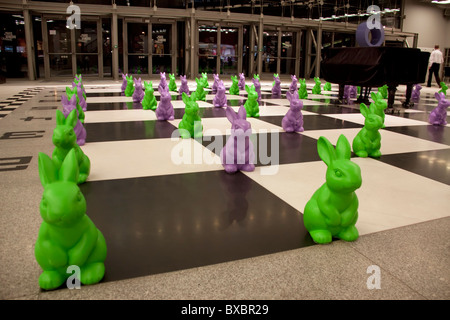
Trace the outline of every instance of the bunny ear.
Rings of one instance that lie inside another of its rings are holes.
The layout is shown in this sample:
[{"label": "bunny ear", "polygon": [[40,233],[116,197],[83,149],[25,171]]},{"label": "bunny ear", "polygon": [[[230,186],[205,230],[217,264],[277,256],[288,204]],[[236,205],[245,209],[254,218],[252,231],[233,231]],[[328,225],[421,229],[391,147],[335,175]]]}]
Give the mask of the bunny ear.
[{"label": "bunny ear", "polygon": [[51,158],[47,155],[41,152],[39,152],[38,156],[38,160],[39,176],[41,183],[44,187],[49,184],[54,182],[58,180],[58,171]]},{"label": "bunny ear", "polygon": [[321,136],[318,140],[317,146],[319,157],[324,161],[327,166],[330,166],[333,161],[337,159],[336,158],[335,150],[332,144],[323,136]]},{"label": "bunny ear", "polygon": [[367,106],[363,103],[361,103],[360,106],[360,111],[362,115],[363,115],[366,119],[369,114],[369,110]]},{"label": "bunny ear", "polygon": [[73,94],[71,98],[70,99],[70,104],[74,105],[75,107],[77,103],[77,95]]},{"label": "bunny ear", "polygon": [[61,101],[63,105],[65,105],[69,104],[69,102],[68,98],[66,94],[62,94],[64,95],[61,95]]},{"label": "bunny ear", "polygon": [[[226,111],[226,115],[228,120],[232,123],[237,119],[237,116],[233,109],[229,106],[227,106]],[[245,111],[245,108],[244,109]]]},{"label": "bunny ear", "polygon": [[189,100],[189,99],[188,95],[184,92],[182,92],[182,100],[186,105],[187,103]]},{"label": "bunny ear", "polygon": [[63,112],[58,109],[56,111],[56,124],[59,125],[64,125],[65,123],[65,117],[63,113]]},{"label": "bunny ear", "polygon": [[239,119],[247,120],[246,119],[247,113],[245,107],[242,105],[241,105],[238,111],[238,114],[237,115]]},{"label": "bunny ear", "polygon": [[336,153],[337,159],[350,159],[351,155],[351,149],[350,144],[346,137],[342,134],[341,134],[338,139],[336,146]]},{"label": "bunny ear", "polygon": [[437,92],[435,93],[435,97],[439,102],[441,100],[441,96],[439,92]]},{"label": "bunny ear", "polygon": [[68,153],[62,163],[59,174],[59,180],[63,181],[67,181],[77,183],[78,179],[79,171],[78,163],[76,155],[75,150],[73,147]]},{"label": "bunny ear", "polygon": [[247,85],[245,85],[245,89],[248,94],[250,91],[250,87]]},{"label": "bunny ear", "polygon": [[66,119],[66,125],[68,125],[74,128],[76,125],[78,120],[78,116],[76,112],[76,109],[73,109],[69,114]]}]

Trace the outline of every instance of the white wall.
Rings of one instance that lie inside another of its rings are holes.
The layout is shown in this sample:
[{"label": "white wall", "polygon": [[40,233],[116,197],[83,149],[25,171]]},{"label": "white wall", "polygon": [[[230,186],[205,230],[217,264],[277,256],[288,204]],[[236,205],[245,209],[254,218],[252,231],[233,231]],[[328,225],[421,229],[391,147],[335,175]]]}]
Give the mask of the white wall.
[{"label": "white wall", "polygon": [[441,48],[450,47],[450,18],[445,18],[443,15],[443,10],[435,5],[430,3],[424,3],[417,0],[405,0],[404,16],[406,16],[403,22],[403,31],[408,32],[419,33],[418,44],[418,48],[434,48],[434,44],[439,44]]}]

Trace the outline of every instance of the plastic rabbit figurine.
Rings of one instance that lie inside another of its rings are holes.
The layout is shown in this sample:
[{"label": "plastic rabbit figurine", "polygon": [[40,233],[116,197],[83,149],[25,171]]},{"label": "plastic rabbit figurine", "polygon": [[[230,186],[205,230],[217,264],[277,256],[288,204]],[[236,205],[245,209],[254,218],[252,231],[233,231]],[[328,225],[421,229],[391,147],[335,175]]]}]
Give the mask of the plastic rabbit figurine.
[{"label": "plastic rabbit figurine", "polygon": [[411,97],[411,101],[415,103],[418,103],[420,100],[420,91],[422,88],[423,87],[419,84],[416,84],[413,91],[412,92]]},{"label": "plastic rabbit figurine", "polygon": [[[84,104],[86,104],[86,94],[82,85],[81,82],[72,82],[72,88],[76,88],[77,90],[77,94],[79,97],[80,102],[83,101],[84,101]],[[84,110],[86,111],[86,106],[84,106]]]},{"label": "plastic rabbit figurine", "polygon": [[273,78],[274,80],[272,90],[272,98],[280,98],[281,96],[281,82],[279,77],[278,74],[274,74]]},{"label": "plastic rabbit figurine", "polygon": [[73,84],[81,89],[84,99],[86,99],[86,91],[82,82],[81,73],[80,75],[76,75],[74,79]]},{"label": "plastic rabbit figurine", "polygon": [[160,72],[160,82],[158,88],[158,92],[161,93],[164,91],[169,91],[169,89],[167,83],[165,72]]},{"label": "plastic rabbit figurine", "polygon": [[127,86],[125,90],[125,96],[130,97],[133,95],[134,91],[134,83],[132,75],[126,77],[127,79]]},{"label": "plastic rabbit figurine", "polygon": [[378,88],[378,92],[380,93],[382,98],[385,99],[389,98],[388,97],[388,87],[386,84],[384,85],[383,86]]},{"label": "plastic rabbit figurine", "polygon": [[35,246],[35,258],[43,270],[38,281],[41,288],[45,290],[55,289],[64,284],[71,274],[68,270],[68,266],[76,266],[80,268],[79,279],[82,284],[88,285],[97,283],[104,277],[105,269],[104,261],[107,254],[107,248],[105,238],[101,232],[86,214],[86,201],[77,184],[79,173],[77,157],[75,150],[71,149],[58,169],[45,153],[39,153],[38,160],[39,176],[44,189],[42,199],[40,203],[40,213],[43,220],[41,224]]},{"label": "plastic rabbit figurine", "polygon": [[348,104],[353,104],[353,101],[351,100],[352,96],[351,90],[352,92],[352,86],[350,85],[345,85],[344,88],[343,101]]},{"label": "plastic rabbit figurine", "polygon": [[292,81],[289,88],[289,92],[292,94],[293,94],[298,91],[297,86],[297,81],[298,81],[295,75],[291,75],[291,81]]},{"label": "plastic rabbit figurine", "polygon": [[370,108],[376,107],[375,114],[376,114],[382,118],[382,122],[383,122],[382,128],[385,128],[384,122],[385,120],[385,111],[384,111],[387,107],[387,101],[383,98],[381,93],[377,92],[377,93],[371,92],[371,96],[374,102],[370,104]]},{"label": "plastic rabbit figurine", "polygon": [[196,78],[197,86],[195,93],[196,99],[197,101],[200,100],[206,101],[206,93],[204,89],[203,83],[200,79]]},{"label": "plastic rabbit figurine", "polygon": [[255,90],[256,91],[258,96],[257,101],[259,102],[261,99],[261,87],[259,75],[254,75],[254,78],[252,80]]},{"label": "plastic rabbit figurine", "polygon": [[160,101],[157,108],[155,112],[158,120],[174,120],[174,110],[173,106],[171,102],[171,94],[167,91],[163,92],[162,92],[160,97]]},{"label": "plastic rabbit figurine", "polygon": [[[78,115],[76,96],[74,95],[73,94],[69,102],[67,96],[63,94],[61,97],[61,101],[63,106],[63,111],[64,117],[66,117],[67,118],[70,113],[74,110]],[[74,131],[76,135],[76,143],[80,146],[84,145],[85,144],[86,136],[86,131],[83,125],[80,121],[77,115],[77,121],[75,127],[74,126]]]},{"label": "plastic rabbit figurine", "polygon": [[323,90],[326,91],[331,91],[331,89],[332,87],[330,82],[326,82],[324,85]]},{"label": "plastic rabbit figurine", "polygon": [[321,94],[321,82],[319,77],[314,77],[315,84],[312,90],[312,94]]},{"label": "plastic rabbit figurine", "polygon": [[349,94],[350,98],[357,98],[357,94],[358,94],[357,90],[357,86],[353,86],[351,85],[349,90]]},{"label": "plastic rabbit figurine", "polygon": [[175,75],[173,74],[169,74],[169,91],[177,91],[177,88],[175,80]]},{"label": "plastic rabbit figurine", "polygon": [[359,236],[358,230],[355,226],[358,218],[358,208],[359,204],[357,196],[355,192],[362,184],[362,180],[360,167],[355,163],[350,160],[351,154],[350,144],[345,136],[341,135],[338,140],[335,148],[325,137],[321,136],[318,140],[317,147],[320,158],[324,161],[327,166],[326,175],[326,181],[313,195],[304,208],[303,221],[314,242],[321,244],[330,243],[333,237],[341,239],[345,241],[355,241]]},{"label": "plastic rabbit figurine", "polygon": [[144,97],[141,104],[144,110],[155,110],[157,107],[157,101],[154,95],[154,90],[153,86],[152,81],[148,82],[148,83],[144,81],[145,90]]},{"label": "plastic rabbit figurine", "polygon": [[227,119],[232,123],[231,134],[220,153],[220,157],[225,170],[228,173],[233,173],[239,170],[249,172],[254,171],[255,167],[254,163],[255,157],[253,149],[253,145],[250,139],[251,132],[251,124],[246,119],[246,109],[241,105],[237,114],[236,114],[232,108],[228,106],[226,110]]},{"label": "plastic rabbit figurine", "polygon": [[227,99],[225,95],[225,87],[223,81],[220,80],[217,87],[217,92],[213,100],[213,103],[214,107],[227,107]]},{"label": "plastic rabbit figurine", "polygon": [[438,101],[438,105],[434,108],[430,114],[429,119],[429,123],[433,125],[440,125],[444,126],[447,125],[447,109],[450,105],[450,103],[446,98],[444,93],[435,92],[435,96]]},{"label": "plastic rabbit figurine", "polygon": [[76,111],[73,109],[66,119],[60,110],[56,110],[56,121],[57,125],[53,132],[52,140],[55,147],[52,154],[52,159],[58,169],[61,166],[66,156],[71,149],[75,149],[75,152],[79,167],[79,171],[78,184],[84,183],[86,180],[90,172],[90,161],[76,142],[77,137],[74,131],[77,121]]},{"label": "plastic rabbit figurine", "polygon": [[[87,107],[85,100],[84,101],[83,96],[78,94],[77,92],[78,92],[77,88],[74,88],[66,87],[66,94],[69,101],[74,95],[76,98],[76,102],[77,100],[76,106],[78,119],[79,119],[81,123],[84,123],[85,117],[84,111],[86,111]],[[84,105],[86,109],[83,108]]]},{"label": "plastic rabbit figurine", "polygon": [[200,80],[202,84],[203,88],[209,88],[208,78],[207,73],[202,73],[202,76]]},{"label": "plastic rabbit figurine", "polygon": [[229,90],[229,94],[232,95],[239,95],[239,91],[238,80],[237,76],[231,76],[232,84]]},{"label": "plastic rabbit figurine", "polygon": [[379,129],[382,128],[383,122],[382,118],[376,114],[376,108],[368,108],[365,104],[361,103],[360,106],[360,111],[365,119],[364,126],[358,133],[354,139],[352,144],[354,153],[359,157],[370,157],[377,158],[381,156],[380,147],[381,149],[381,137]]},{"label": "plastic rabbit figurine", "polygon": [[189,138],[191,137],[198,138],[202,137],[202,132],[203,128],[201,123],[201,119],[199,115],[199,107],[196,101],[196,93],[193,93],[189,98],[184,92],[182,95],[182,100],[185,104],[185,113],[178,127],[182,138]]},{"label": "plastic rabbit figurine", "polygon": [[217,92],[218,85],[220,80],[219,75],[220,74],[213,74],[214,80],[211,90],[212,94],[216,94]]},{"label": "plastic rabbit figurine", "polygon": [[244,73],[239,73],[239,79],[238,86],[240,90],[245,90],[245,78]]},{"label": "plastic rabbit figurine", "polygon": [[145,94],[143,89],[142,84],[141,78],[135,78],[134,81],[134,91],[132,96],[133,102],[137,102],[138,103],[142,101],[144,97]]},{"label": "plastic rabbit figurine", "polygon": [[125,92],[127,85],[127,76],[129,75],[125,74],[122,74],[122,79],[121,92],[124,93],[125,93]]},{"label": "plastic rabbit figurine", "polygon": [[299,80],[300,84],[300,87],[298,91],[299,100],[300,99],[307,99],[308,97],[308,95],[306,83],[306,79],[301,79]]},{"label": "plastic rabbit figurine", "polygon": [[258,97],[254,86],[253,85],[249,87],[247,84],[245,88],[247,90],[248,96],[246,101],[244,105],[244,107],[247,113],[247,117],[259,117],[259,105],[257,99]]},{"label": "plastic rabbit figurine", "polygon": [[290,108],[282,120],[282,125],[283,129],[287,132],[304,132],[303,123],[303,116],[301,111],[303,108],[303,102],[298,98],[297,91],[293,96],[290,92],[286,92],[286,96],[290,103]]},{"label": "plastic rabbit figurine", "polygon": [[179,89],[179,94],[181,95],[183,92],[187,94],[188,95],[190,95],[190,91],[188,85],[186,77],[186,75],[183,75],[185,76],[180,75],[181,85]]},{"label": "plastic rabbit figurine", "polygon": [[437,92],[440,93],[442,92],[444,95],[445,96],[447,95],[446,90],[447,92],[448,87],[444,82],[440,82],[441,89]]}]

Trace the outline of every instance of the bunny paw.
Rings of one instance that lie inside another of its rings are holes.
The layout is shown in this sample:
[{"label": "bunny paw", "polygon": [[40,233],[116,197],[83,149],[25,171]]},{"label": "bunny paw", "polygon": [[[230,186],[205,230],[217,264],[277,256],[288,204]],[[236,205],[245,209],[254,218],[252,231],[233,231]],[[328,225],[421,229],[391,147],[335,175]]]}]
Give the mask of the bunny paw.
[{"label": "bunny paw", "polygon": [[348,226],[350,227],[346,228],[340,232],[337,236],[339,238],[345,241],[354,241],[359,237],[359,233],[356,227],[354,226]]},{"label": "bunny paw", "polygon": [[332,240],[332,236],[330,231],[326,230],[314,230],[316,231],[311,231],[310,234],[314,242],[321,244],[323,244],[330,243]]},{"label": "bunny paw", "polygon": [[98,263],[92,263],[85,266],[81,269],[80,275],[81,279],[80,279],[82,283],[88,285],[98,283],[103,277],[105,273],[105,268],[104,263],[100,262],[96,262]]},{"label": "bunny paw", "polygon": [[45,271],[41,273],[41,274],[38,281],[41,288],[45,290],[51,290],[55,289],[59,287],[64,283],[65,279],[59,272],[55,271]]}]

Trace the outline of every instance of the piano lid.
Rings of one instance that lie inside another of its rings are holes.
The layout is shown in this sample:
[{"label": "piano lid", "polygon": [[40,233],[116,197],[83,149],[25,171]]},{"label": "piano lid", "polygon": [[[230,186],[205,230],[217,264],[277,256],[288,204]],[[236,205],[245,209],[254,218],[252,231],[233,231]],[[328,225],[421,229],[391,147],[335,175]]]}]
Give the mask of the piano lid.
[{"label": "piano lid", "polygon": [[321,63],[321,72],[324,79],[329,82],[350,85],[377,87],[387,84],[395,85],[402,84],[411,84],[420,83],[425,81],[426,70],[430,53],[421,51],[420,49],[414,48],[384,47],[352,47],[348,48],[329,48],[323,50],[324,58]]}]

